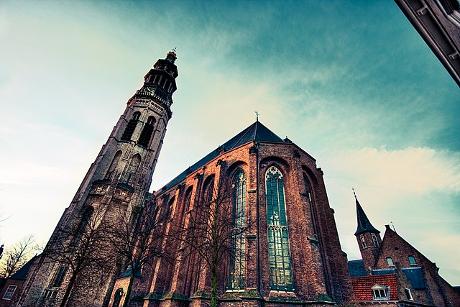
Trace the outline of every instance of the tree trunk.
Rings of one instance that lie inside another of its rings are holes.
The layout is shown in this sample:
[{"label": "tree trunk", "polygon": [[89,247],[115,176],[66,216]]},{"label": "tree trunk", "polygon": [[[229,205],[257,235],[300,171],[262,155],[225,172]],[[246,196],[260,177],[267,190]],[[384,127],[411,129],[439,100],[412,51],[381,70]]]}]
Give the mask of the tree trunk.
[{"label": "tree trunk", "polygon": [[218,305],[218,289],[217,274],[217,270],[214,265],[213,268],[211,270],[211,302],[210,307],[217,307]]},{"label": "tree trunk", "polygon": [[77,274],[76,272],[73,272],[68,284],[66,288],[66,290],[60,305],[60,307],[65,307],[70,296],[70,294],[73,288],[74,284],[76,280]]},{"label": "tree trunk", "polygon": [[132,287],[132,286],[134,279],[134,269],[133,267],[129,280],[128,286],[126,292],[125,299],[123,305],[123,307],[127,307],[129,304]]}]

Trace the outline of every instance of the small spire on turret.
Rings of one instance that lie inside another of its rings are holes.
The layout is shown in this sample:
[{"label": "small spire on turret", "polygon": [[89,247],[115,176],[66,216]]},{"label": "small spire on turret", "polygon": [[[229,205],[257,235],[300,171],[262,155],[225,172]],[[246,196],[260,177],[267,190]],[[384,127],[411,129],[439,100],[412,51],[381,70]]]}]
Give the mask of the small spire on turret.
[{"label": "small spire on turret", "polygon": [[357,216],[357,229],[355,233],[355,235],[359,235],[359,234],[367,232],[372,233],[379,233],[379,232],[371,223],[365,213],[357,198],[354,188],[352,189],[355,197]]},{"label": "small spire on turret", "polygon": [[169,62],[174,63],[177,58],[176,49],[176,47],[174,48],[170,51],[167,53],[166,60],[171,61]]}]

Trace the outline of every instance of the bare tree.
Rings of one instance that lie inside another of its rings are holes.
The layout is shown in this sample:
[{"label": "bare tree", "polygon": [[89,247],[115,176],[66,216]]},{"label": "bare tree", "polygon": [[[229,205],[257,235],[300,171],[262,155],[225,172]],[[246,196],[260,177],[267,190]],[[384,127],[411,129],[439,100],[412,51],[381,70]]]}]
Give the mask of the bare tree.
[{"label": "bare tree", "polygon": [[153,204],[138,210],[131,218],[125,219],[116,225],[113,225],[111,232],[111,240],[115,254],[120,257],[129,271],[129,280],[124,302],[123,306],[129,305],[134,279],[144,266],[151,265],[154,259],[160,257],[166,257],[166,254],[161,245],[163,238],[162,232],[164,224],[168,221],[168,217],[164,214],[160,214],[160,207],[155,204]]},{"label": "bare tree", "polygon": [[5,255],[2,261],[0,271],[0,277],[8,278],[16,272],[28,261],[40,250],[39,246],[34,239],[32,235],[18,242],[10,248],[5,251]]},{"label": "bare tree", "polygon": [[175,239],[179,241],[178,248],[179,253],[190,255],[195,254],[204,262],[209,270],[209,274],[211,289],[211,307],[218,306],[218,281],[225,270],[220,270],[227,262],[238,257],[236,245],[243,236],[249,227],[249,221],[245,216],[245,208],[238,208],[232,199],[235,186],[228,182],[215,187],[213,182],[209,182],[205,187],[201,200],[197,201],[194,206],[189,212],[185,222],[175,226],[173,233]]},{"label": "bare tree", "polygon": [[78,223],[69,223],[61,225],[55,232],[51,238],[44,252],[45,262],[58,263],[60,266],[58,272],[54,278],[53,286],[59,287],[67,273],[69,277],[60,306],[67,306],[70,295],[75,286],[77,281],[85,270],[98,270],[102,272],[105,268],[110,269],[113,263],[108,252],[110,249],[110,232],[111,226],[104,217],[105,215],[105,207],[101,206],[93,207],[87,205],[81,213],[81,218]]}]

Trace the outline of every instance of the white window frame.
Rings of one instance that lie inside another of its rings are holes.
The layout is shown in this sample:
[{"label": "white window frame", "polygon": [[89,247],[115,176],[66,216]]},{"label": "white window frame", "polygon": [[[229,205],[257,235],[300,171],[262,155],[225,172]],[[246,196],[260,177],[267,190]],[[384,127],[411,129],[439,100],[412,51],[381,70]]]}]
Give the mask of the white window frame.
[{"label": "white window frame", "polygon": [[410,289],[409,288],[405,288],[404,291],[406,295],[406,298],[411,301],[413,301],[413,299],[414,301],[413,296]]},{"label": "white window frame", "polygon": [[17,288],[17,286],[15,285],[9,285],[4,294],[2,298],[4,300],[12,300],[12,299]]},{"label": "white window frame", "polygon": [[368,247],[365,239],[365,235],[363,234],[361,234],[360,237],[362,248],[366,248]]},{"label": "white window frame", "polygon": [[379,244],[378,239],[376,234],[372,233],[371,235],[374,247],[379,247]]},{"label": "white window frame", "polygon": [[380,285],[376,284],[371,288],[373,293],[373,300],[381,301],[384,300],[389,300],[390,296],[390,289],[388,286]]}]

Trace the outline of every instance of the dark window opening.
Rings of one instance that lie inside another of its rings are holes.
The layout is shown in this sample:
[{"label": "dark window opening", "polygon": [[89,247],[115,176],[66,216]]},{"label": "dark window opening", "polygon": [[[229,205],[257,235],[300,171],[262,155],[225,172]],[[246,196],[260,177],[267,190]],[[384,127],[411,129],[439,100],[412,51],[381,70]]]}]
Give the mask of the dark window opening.
[{"label": "dark window opening", "polygon": [[151,137],[153,133],[154,129],[155,118],[152,116],[150,117],[149,117],[147,122],[144,127],[139,138],[138,143],[139,145],[144,147],[148,147]]},{"label": "dark window opening", "polygon": [[121,138],[121,140],[126,141],[130,141],[133,134],[137,125],[140,116],[140,112],[135,112],[133,115],[132,119],[129,121],[125,129]]},{"label": "dark window opening", "polygon": [[64,278],[67,271],[67,267],[63,265],[59,267],[59,269],[56,274],[54,278],[54,280],[52,284],[52,287],[60,287],[62,283]]}]

